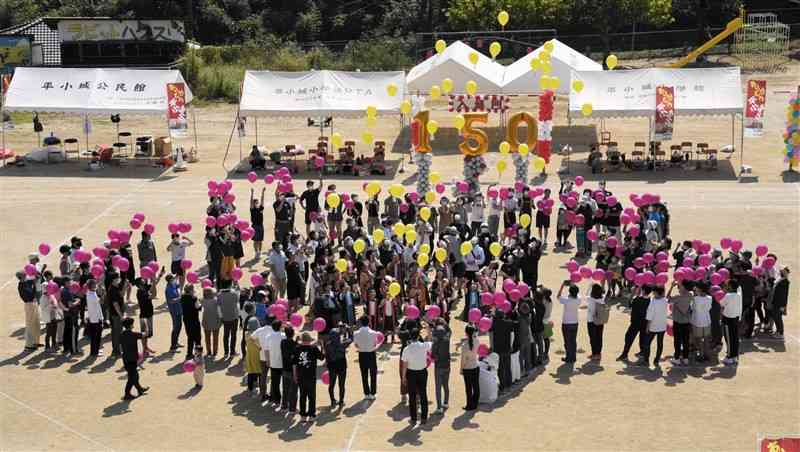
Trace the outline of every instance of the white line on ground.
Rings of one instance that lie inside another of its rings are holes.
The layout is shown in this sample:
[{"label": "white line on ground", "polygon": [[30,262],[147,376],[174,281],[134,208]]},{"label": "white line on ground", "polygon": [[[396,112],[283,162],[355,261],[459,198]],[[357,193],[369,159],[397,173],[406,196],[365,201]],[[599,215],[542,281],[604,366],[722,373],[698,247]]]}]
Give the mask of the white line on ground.
[{"label": "white line on ground", "polygon": [[56,425],[69,432],[74,434],[82,439],[98,446],[103,450],[114,451],[112,449],[91,438],[90,438],[74,429],[51,417],[23,402],[9,395],[4,392],[0,391],[0,395],[5,397],[9,400]]},{"label": "white line on ground", "polygon": [[[86,230],[98,220],[106,215],[140,191],[149,183],[157,180],[172,170],[171,166],[152,179],[148,180],[118,199],[80,228],[59,241],[54,243],[62,243],[66,241],[71,237],[81,233]],[[12,283],[16,282],[16,278],[12,277],[11,279],[0,286],[0,291],[4,290]]]}]

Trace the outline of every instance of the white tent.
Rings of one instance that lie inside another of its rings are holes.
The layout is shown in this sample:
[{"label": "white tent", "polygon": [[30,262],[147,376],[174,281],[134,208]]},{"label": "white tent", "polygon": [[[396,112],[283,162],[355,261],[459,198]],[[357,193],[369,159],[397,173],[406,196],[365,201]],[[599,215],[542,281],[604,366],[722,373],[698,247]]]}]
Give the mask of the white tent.
[{"label": "white tent", "polygon": [[[405,95],[405,78],[403,72],[347,72],[323,70],[319,71],[297,72],[246,71],[240,102],[240,116],[343,116],[356,117],[364,115],[368,106],[374,106],[380,114],[399,114],[401,103]],[[398,87],[396,96],[388,96],[387,87],[391,82]]]},{"label": "white tent", "polygon": [[505,67],[478,51],[478,63],[474,66],[469,60],[469,55],[474,49],[460,41],[455,41],[446,48],[444,52],[432,56],[410,70],[406,79],[409,91],[413,92],[418,91],[427,93],[432,85],[441,85],[441,81],[446,78],[450,78],[453,82],[453,93],[464,93],[466,83],[470,80],[474,80],[478,86],[478,91],[483,94],[501,94]]},{"label": "white tent", "polygon": [[[551,54],[551,75],[559,78],[561,82],[557,94],[568,94],[570,91],[572,71],[603,71],[602,65],[596,62],[557,40],[553,39],[554,48]],[[542,71],[532,71],[530,61],[535,58],[544,50],[542,46],[510,65],[506,68],[503,83],[503,92],[507,94],[540,94],[539,81]]]},{"label": "white tent", "polygon": [[[185,82],[178,70],[150,70],[118,69],[21,67],[16,69],[7,93],[4,109],[10,111],[60,112],[83,114],[167,114],[167,83]],[[186,104],[192,100],[191,90],[186,86]]]},{"label": "white tent", "polygon": [[654,117],[656,108],[655,94],[657,86],[673,86],[675,95],[675,116],[688,115],[726,115],[741,114],[743,110],[742,90],[740,68],[736,67],[708,68],[684,69],[655,68],[634,70],[602,71],[577,71],[572,73],[572,79],[584,81],[584,89],[579,93],[571,90],[569,106],[572,117],[581,117],[581,107],[586,103],[592,104],[591,118],[643,116]]}]

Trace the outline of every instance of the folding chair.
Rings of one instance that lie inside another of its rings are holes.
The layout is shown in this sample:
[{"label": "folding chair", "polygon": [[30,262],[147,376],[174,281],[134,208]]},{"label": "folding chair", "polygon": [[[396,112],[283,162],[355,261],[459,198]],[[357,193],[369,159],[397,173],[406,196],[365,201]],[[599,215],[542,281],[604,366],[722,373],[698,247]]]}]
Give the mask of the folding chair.
[{"label": "folding chair", "polygon": [[65,158],[68,159],[70,154],[75,154],[77,159],[80,159],[80,149],[79,140],[76,138],[68,138],[64,140],[64,146]]},{"label": "folding chair", "polygon": [[693,143],[688,141],[685,141],[681,143],[681,147],[684,158],[688,161],[692,160],[693,158]]}]

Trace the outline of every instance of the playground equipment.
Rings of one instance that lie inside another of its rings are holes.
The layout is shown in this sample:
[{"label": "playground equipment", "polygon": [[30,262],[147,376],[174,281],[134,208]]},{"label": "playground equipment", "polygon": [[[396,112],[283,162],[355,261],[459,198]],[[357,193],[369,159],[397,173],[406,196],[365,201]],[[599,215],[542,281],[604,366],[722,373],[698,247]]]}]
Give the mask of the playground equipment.
[{"label": "playground equipment", "polygon": [[696,60],[698,56],[699,56],[715,46],[722,41],[742,28],[744,24],[743,9],[741,15],[728,23],[725,29],[701,46],[691,52],[686,56],[678,61],[668,66],[671,68],[680,68]]},{"label": "playground equipment", "polygon": [[748,14],[746,24],[735,33],[734,52],[739,59],[743,68],[765,72],[773,72],[783,60],[783,56],[788,49],[789,37],[789,25],[778,22],[776,14],[770,13],[763,13],[761,14]]}]

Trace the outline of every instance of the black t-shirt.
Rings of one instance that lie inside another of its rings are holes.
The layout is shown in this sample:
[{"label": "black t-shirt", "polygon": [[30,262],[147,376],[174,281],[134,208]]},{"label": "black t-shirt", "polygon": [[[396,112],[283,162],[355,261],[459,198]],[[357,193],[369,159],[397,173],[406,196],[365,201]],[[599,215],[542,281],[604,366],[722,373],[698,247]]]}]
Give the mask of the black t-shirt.
[{"label": "black t-shirt", "polygon": [[250,208],[251,224],[254,226],[263,226],[263,215],[264,207],[260,206],[257,208]]},{"label": "black t-shirt", "polygon": [[606,226],[619,227],[620,225],[620,217],[623,210],[622,204],[618,203],[614,205],[607,208],[606,216],[604,217]]},{"label": "black t-shirt", "polygon": [[[110,317],[120,317],[120,314],[124,314],[124,299],[121,288],[112,284],[108,287],[107,294],[108,300],[110,304],[109,307]],[[114,308],[114,305],[118,306],[119,310],[119,314]]]},{"label": "black t-shirt", "polygon": [[631,322],[633,323],[646,321],[646,317],[647,311],[649,304],[649,298],[641,297],[637,297],[632,300],[631,307]]},{"label": "black t-shirt", "polygon": [[197,299],[194,295],[182,294],[181,299],[182,314],[185,322],[190,323],[199,323],[199,312],[201,310],[196,307]]},{"label": "black t-shirt", "polygon": [[378,200],[376,199],[371,199],[366,203],[367,207],[368,217],[379,217],[380,204]]},{"label": "black t-shirt", "polygon": [[124,330],[120,336],[120,342],[122,350],[122,357],[124,362],[138,362],[138,342],[143,336],[141,333],[130,330]]},{"label": "black t-shirt", "polygon": [[304,191],[301,196],[300,199],[304,206],[306,211],[320,211],[320,206],[319,199],[320,189],[318,188],[316,189],[309,189]]},{"label": "black t-shirt", "polygon": [[302,379],[316,379],[316,373],[317,361],[322,360],[323,356],[319,349],[313,345],[301,345],[297,347],[294,363],[298,370],[299,376]]},{"label": "black t-shirt", "polygon": [[291,221],[291,204],[285,201],[281,203],[279,200],[272,204],[275,211],[275,216],[277,221]]},{"label": "black t-shirt", "polygon": [[295,355],[297,348],[297,343],[293,340],[283,339],[280,345],[282,357],[282,367],[285,371],[291,369],[294,363],[295,359]]},{"label": "black t-shirt", "polygon": [[152,300],[150,294],[150,286],[146,286],[142,289],[138,289],[136,294],[137,300],[139,307],[139,317],[143,318],[153,317],[154,311]]}]

